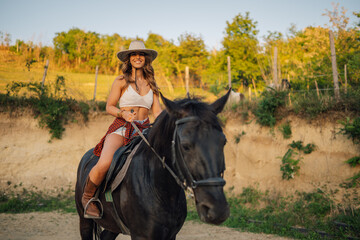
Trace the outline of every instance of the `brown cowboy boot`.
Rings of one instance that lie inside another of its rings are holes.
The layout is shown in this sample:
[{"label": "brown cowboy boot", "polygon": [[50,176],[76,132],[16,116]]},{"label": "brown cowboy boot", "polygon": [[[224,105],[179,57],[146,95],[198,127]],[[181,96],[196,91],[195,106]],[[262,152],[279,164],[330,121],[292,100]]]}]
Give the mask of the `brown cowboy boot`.
[{"label": "brown cowboy boot", "polygon": [[100,201],[96,199],[93,199],[93,197],[98,187],[98,186],[93,183],[90,179],[90,177],[87,177],[86,184],[84,188],[84,193],[83,193],[81,201],[84,208],[84,218],[97,219],[101,219],[100,211],[99,210],[95,203]]}]

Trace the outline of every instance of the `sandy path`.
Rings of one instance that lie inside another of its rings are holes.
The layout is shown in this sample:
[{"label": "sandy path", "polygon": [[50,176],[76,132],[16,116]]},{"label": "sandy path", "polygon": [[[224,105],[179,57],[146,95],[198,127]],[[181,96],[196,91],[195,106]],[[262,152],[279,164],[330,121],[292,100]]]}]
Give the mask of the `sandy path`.
[{"label": "sandy path", "polygon": [[[78,224],[78,216],[75,214],[66,214],[54,212],[45,213],[35,212],[37,213],[15,214],[0,214],[0,239],[3,240],[59,240],[71,240],[80,239]],[[238,240],[246,239],[249,240],[277,239],[288,239],[272,235],[248,233],[236,231],[225,227],[212,226],[207,224],[203,224],[195,222],[186,222],[184,226],[178,235],[177,240],[220,240]],[[130,240],[129,236],[120,235],[116,240]]]}]

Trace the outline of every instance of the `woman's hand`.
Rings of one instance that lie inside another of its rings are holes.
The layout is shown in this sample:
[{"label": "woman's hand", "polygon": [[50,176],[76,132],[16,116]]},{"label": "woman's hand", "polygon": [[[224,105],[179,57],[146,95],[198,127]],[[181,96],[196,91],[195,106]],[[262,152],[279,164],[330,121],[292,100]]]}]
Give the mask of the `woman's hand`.
[{"label": "woman's hand", "polygon": [[132,111],[131,111],[126,110],[122,111],[122,118],[126,120],[128,122],[134,122],[132,121],[136,120],[136,111],[135,113],[132,109]]}]

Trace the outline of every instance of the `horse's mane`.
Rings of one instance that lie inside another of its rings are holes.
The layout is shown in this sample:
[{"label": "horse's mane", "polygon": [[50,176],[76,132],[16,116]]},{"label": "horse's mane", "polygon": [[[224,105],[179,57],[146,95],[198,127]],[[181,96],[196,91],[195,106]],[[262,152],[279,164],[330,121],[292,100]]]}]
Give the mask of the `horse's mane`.
[{"label": "horse's mane", "polygon": [[[149,132],[148,137],[149,142],[157,152],[166,153],[170,154],[170,146],[175,126],[175,121],[182,117],[175,114],[169,114],[167,110],[164,110],[157,118]],[[199,98],[194,97],[184,98],[185,99],[175,100],[174,102],[181,107],[182,114],[185,116],[197,116],[200,120],[200,124],[205,124],[221,131],[221,126],[219,121],[216,115],[213,111],[210,105],[199,100]],[[151,151],[148,147],[146,151]],[[169,155],[164,157],[170,157]]]}]

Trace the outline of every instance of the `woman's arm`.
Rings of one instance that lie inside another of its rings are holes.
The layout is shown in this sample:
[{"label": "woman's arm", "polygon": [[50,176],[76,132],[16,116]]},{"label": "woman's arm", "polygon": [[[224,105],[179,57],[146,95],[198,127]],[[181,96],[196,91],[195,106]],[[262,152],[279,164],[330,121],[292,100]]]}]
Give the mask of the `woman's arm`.
[{"label": "woman's arm", "polygon": [[112,85],[110,93],[107,100],[106,108],[106,112],[111,115],[115,117],[121,117],[121,111],[118,106],[119,98],[120,100],[122,90],[124,87],[126,83],[125,78],[121,75],[122,76],[118,76],[114,81]]},{"label": "woman's arm", "polygon": [[151,109],[155,119],[158,117],[158,116],[162,111],[159,99],[159,95],[158,95],[154,93],[153,98],[153,103]]}]

